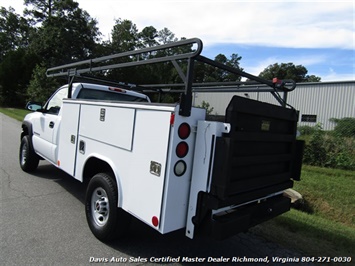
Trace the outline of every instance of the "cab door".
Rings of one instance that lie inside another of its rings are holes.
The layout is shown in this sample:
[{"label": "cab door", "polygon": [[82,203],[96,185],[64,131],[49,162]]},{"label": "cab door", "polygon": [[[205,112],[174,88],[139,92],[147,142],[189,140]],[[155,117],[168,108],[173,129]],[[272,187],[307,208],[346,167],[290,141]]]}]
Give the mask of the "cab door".
[{"label": "cab door", "polygon": [[62,87],[56,91],[46,104],[44,108],[39,113],[37,119],[34,120],[32,125],[33,129],[33,141],[36,152],[49,161],[56,164],[57,160],[57,150],[58,138],[59,136],[58,131],[61,119],[61,108],[63,99],[67,97],[68,91],[68,87]]}]

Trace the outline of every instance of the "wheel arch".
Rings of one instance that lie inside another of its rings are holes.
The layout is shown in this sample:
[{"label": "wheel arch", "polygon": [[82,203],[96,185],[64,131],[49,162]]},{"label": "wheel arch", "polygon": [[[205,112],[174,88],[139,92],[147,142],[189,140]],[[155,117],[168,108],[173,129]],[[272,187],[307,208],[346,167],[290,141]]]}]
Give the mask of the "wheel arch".
[{"label": "wheel arch", "polygon": [[[32,138],[33,136],[33,132],[32,125],[31,123],[27,121],[23,121],[22,126],[22,131],[20,137],[20,142],[24,136],[28,135],[29,137],[30,148],[34,150],[35,150],[33,144]],[[42,160],[42,157],[39,158]]]},{"label": "wheel arch", "polygon": [[25,120],[22,124],[22,130],[20,138],[21,136],[21,140],[25,135],[29,135],[31,140],[32,140],[33,131],[32,128],[32,124],[30,122],[26,121]]},{"label": "wheel arch", "polygon": [[107,173],[109,174],[113,177],[116,184],[118,195],[118,200],[117,207],[122,207],[122,194],[121,183],[118,177],[116,168],[113,164],[112,161],[106,158],[102,158],[96,155],[97,156],[92,156],[87,159],[83,168],[82,173],[82,180],[84,183],[88,183],[92,177],[99,173]]}]

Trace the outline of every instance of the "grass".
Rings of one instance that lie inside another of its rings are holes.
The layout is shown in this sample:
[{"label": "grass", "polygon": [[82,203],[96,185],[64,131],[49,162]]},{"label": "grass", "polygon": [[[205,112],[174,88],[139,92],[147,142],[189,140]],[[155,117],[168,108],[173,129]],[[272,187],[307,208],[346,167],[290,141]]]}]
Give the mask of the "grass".
[{"label": "grass", "polygon": [[0,108],[0,112],[19,121],[22,121],[26,114],[30,113],[31,111],[23,109],[7,108]]},{"label": "grass", "polygon": [[355,249],[355,194],[355,172],[309,166],[303,166],[301,182],[295,182],[294,189],[301,193],[304,199],[303,203],[298,206],[298,209],[294,209],[272,220],[258,226],[252,230],[268,239],[279,243],[290,248],[296,249],[309,256],[352,256]]},{"label": "grass", "polygon": [[353,251],[355,247],[355,235],[354,230],[341,224],[335,223],[330,223],[329,220],[317,217],[295,210],[291,210],[291,211],[283,215],[256,227],[251,230],[256,234],[261,236],[269,240],[277,243],[291,250],[297,250],[303,255],[313,257],[346,257],[353,256]]},{"label": "grass", "polygon": [[314,215],[355,228],[355,172],[343,170],[306,166],[304,166],[302,173],[302,182],[295,182],[294,188],[302,194],[304,198],[304,209],[300,208],[303,210]]},{"label": "grass", "polygon": [[[308,166],[304,165],[302,169],[302,180],[299,182],[295,182],[294,189],[303,194],[304,202],[295,209],[276,218],[255,227],[250,230],[270,240],[281,244],[287,247],[301,251],[304,255],[315,256],[352,256],[355,248],[355,171],[350,171]],[[9,108],[0,108],[1,112],[22,122],[24,116],[31,111]]]}]

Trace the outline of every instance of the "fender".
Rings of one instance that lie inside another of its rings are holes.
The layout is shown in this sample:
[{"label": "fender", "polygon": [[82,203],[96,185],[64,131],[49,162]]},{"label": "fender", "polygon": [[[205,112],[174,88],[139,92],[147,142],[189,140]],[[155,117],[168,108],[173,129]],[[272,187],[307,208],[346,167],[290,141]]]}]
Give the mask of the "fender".
[{"label": "fender", "polygon": [[83,165],[82,169],[80,169],[81,174],[78,176],[80,177],[79,181],[83,182],[84,180],[92,178],[94,175],[100,172],[106,172],[111,170],[113,174],[116,181],[117,188],[119,199],[118,197],[117,207],[122,207],[122,199],[123,191],[122,186],[118,173],[118,169],[110,158],[102,156],[102,155],[95,153],[91,153],[93,154],[88,155]]},{"label": "fender", "polygon": [[32,138],[33,134],[34,136],[33,131],[32,124],[28,121],[23,121],[21,127],[22,127],[22,131],[20,137],[20,143],[22,139],[25,135],[28,135],[30,138],[30,148],[34,151],[35,151],[38,156],[40,160],[44,160],[44,158],[40,155],[38,154],[34,148]]},{"label": "fender", "polygon": [[24,135],[29,135],[31,138],[33,135],[32,125],[31,123],[27,121],[24,121],[23,120],[21,128],[22,127],[21,139],[22,139]]},{"label": "fender", "polygon": [[32,141],[33,132],[32,125],[31,123],[27,121],[23,121],[22,125],[21,128],[22,126],[22,131],[20,137],[20,142],[25,135],[29,135],[30,139],[30,148],[34,150],[33,144]]}]

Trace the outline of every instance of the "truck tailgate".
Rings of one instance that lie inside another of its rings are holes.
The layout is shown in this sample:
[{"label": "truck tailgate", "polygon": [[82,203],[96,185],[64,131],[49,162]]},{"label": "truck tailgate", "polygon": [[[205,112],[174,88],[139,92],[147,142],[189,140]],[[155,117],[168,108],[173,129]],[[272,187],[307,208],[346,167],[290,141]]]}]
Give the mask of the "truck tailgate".
[{"label": "truck tailgate", "polygon": [[[211,235],[217,238],[224,238],[247,229],[252,226],[269,219],[289,210],[290,206],[290,199],[282,197],[282,191],[293,186],[293,180],[299,180],[302,156],[302,143],[296,140],[298,113],[295,109],[289,109],[240,97],[234,96],[226,111],[225,125],[230,125],[229,133],[216,134],[211,137],[211,152],[206,189],[198,191],[194,216],[189,216],[191,220],[189,229],[191,238],[191,222],[195,233],[206,235]],[[189,196],[193,198],[197,191],[196,189]]]}]

